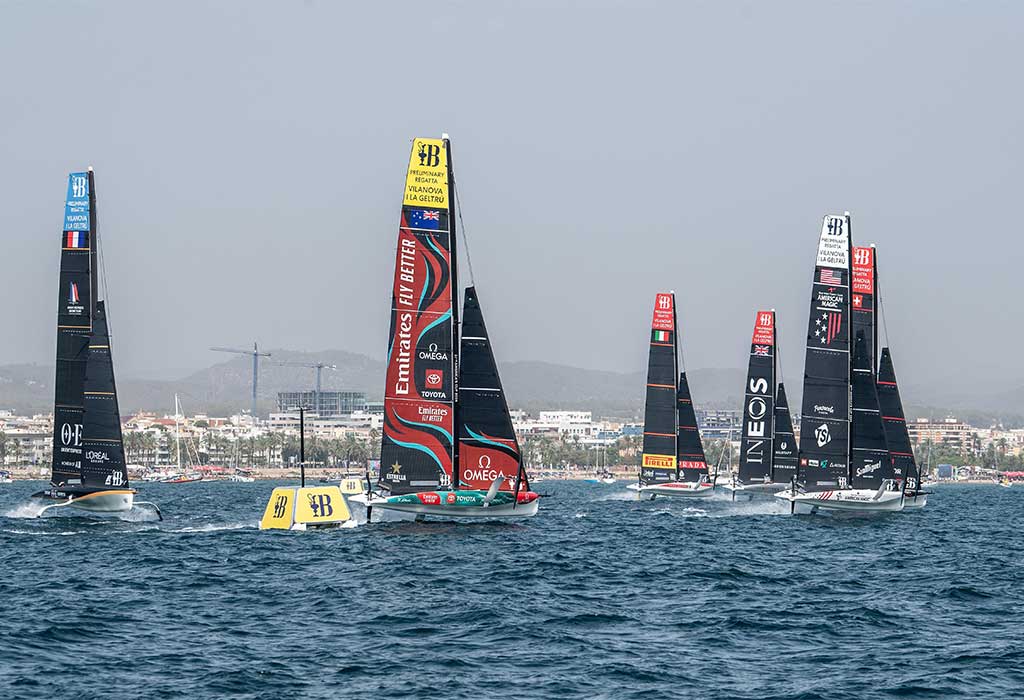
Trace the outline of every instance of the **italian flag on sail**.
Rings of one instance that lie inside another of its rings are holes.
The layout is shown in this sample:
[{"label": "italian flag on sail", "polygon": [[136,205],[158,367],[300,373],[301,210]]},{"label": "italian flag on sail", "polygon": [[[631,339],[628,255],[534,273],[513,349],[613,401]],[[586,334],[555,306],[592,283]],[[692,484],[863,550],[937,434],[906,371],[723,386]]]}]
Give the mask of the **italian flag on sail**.
[{"label": "italian flag on sail", "polygon": [[653,330],[653,342],[669,342],[669,331],[661,330]]}]

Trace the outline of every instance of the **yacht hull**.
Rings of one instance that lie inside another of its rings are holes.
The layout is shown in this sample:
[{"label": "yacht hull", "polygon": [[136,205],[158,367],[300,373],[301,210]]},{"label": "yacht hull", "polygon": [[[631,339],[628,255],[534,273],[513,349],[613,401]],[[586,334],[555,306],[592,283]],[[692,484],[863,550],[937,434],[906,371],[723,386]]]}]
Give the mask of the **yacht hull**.
[{"label": "yacht hull", "polygon": [[867,514],[901,511],[904,506],[902,493],[898,491],[886,491],[879,494],[876,490],[866,489],[843,489],[804,493],[794,493],[787,491],[777,493],[774,497],[789,501],[794,507],[794,512],[805,513],[813,513],[819,510],[827,510],[839,512]]},{"label": "yacht hull", "polygon": [[430,491],[386,497],[362,494],[350,497],[350,501],[362,503],[369,509],[377,508],[421,516],[432,516],[482,519],[531,517],[537,514],[539,507],[539,495],[531,491],[518,493],[518,500],[510,492],[499,492],[491,500],[487,501],[487,491]]},{"label": "yacht hull", "polygon": [[646,485],[631,484],[626,487],[631,490],[638,491],[640,495],[698,498],[710,497],[713,493],[714,488],[713,484],[706,482],[666,482],[666,483]]}]

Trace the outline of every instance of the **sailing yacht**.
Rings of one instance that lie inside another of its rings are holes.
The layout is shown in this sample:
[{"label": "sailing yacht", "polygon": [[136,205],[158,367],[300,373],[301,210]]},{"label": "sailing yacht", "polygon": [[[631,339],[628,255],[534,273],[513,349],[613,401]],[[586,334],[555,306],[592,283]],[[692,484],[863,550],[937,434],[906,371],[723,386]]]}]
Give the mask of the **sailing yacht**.
[{"label": "sailing yacht", "polygon": [[[752,498],[757,494],[771,494],[788,486],[793,472],[784,468],[776,470],[776,461],[795,463],[795,452],[792,437],[792,422],[786,405],[784,417],[780,417],[777,407],[777,398],[785,399],[782,383],[777,386],[776,318],[774,309],[769,311],[757,311],[751,343],[745,392],[738,471],[729,479],[718,484],[732,493],[733,501],[739,492]],[[782,435],[776,436],[776,429],[781,429]]]},{"label": "sailing yacht", "polygon": [[[805,361],[802,416],[797,471],[790,488],[775,495],[790,502],[792,510],[831,510],[863,513],[897,511],[903,509],[903,494],[885,438],[873,366],[873,345],[878,334],[869,331],[875,322],[874,315],[853,314],[873,307],[874,299],[866,298],[857,278],[866,273],[874,279],[873,261],[869,271],[851,269],[851,223],[849,214],[825,216],[822,224],[812,288]],[[856,264],[865,266],[868,262],[860,255]],[[851,280],[859,291],[851,296]]]},{"label": "sailing yacht", "polygon": [[639,495],[660,496],[707,497],[713,494],[714,485],[710,477],[685,372],[679,372],[679,358],[677,338],[677,318],[674,292],[656,294],[650,340],[642,459],[637,483],[627,485],[628,489],[637,491]]},{"label": "sailing yacht", "polygon": [[129,512],[136,504],[150,506],[161,516],[155,504],[134,500],[138,491],[129,484],[114,374],[106,302],[99,299],[98,244],[94,174],[91,168],[86,172],[71,173],[69,177],[61,244],[61,258],[57,323],[56,371],[52,470],[50,488],[33,494],[33,498],[49,502],[38,514],[64,507],[99,513]]},{"label": "sailing yacht", "polygon": [[368,522],[374,508],[410,513],[420,518],[428,515],[486,518],[528,517],[537,514],[539,494],[532,492],[510,416],[476,288],[467,286],[461,309],[457,298],[459,266],[455,225],[457,198],[449,138],[445,134],[441,139],[415,138],[407,172],[396,256],[384,402],[385,415],[381,449],[381,466],[375,490],[367,474],[367,491],[349,499],[367,505]]}]

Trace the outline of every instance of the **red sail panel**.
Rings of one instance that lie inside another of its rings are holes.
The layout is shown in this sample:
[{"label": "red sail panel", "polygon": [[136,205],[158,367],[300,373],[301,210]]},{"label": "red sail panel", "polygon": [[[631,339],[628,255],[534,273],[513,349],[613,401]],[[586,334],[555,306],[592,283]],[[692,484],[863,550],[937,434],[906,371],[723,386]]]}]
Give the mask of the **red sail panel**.
[{"label": "red sail panel", "polygon": [[394,494],[436,489],[451,483],[454,445],[454,400],[457,383],[454,370],[451,241],[448,210],[409,205],[415,200],[448,202],[448,169],[446,144],[436,139],[415,139],[413,146],[397,244],[384,400],[385,415],[381,456],[380,484]]},{"label": "red sail panel", "polygon": [[872,247],[853,246],[852,250],[851,267],[851,309],[852,323],[851,338],[855,339],[858,333],[864,332],[869,367],[874,377],[877,370],[877,297],[875,292],[877,275],[876,264],[876,250]]}]

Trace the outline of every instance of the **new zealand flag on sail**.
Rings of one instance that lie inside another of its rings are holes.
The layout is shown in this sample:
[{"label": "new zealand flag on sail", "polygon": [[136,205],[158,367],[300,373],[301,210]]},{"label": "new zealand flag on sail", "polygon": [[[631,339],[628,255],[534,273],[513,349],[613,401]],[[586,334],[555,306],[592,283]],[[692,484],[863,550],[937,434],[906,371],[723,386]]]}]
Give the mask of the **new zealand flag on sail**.
[{"label": "new zealand flag on sail", "polygon": [[407,222],[409,227],[414,229],[439,230],[440,226],[440,212],[435,210],[427,210],[411,209],[407,211]]}]

